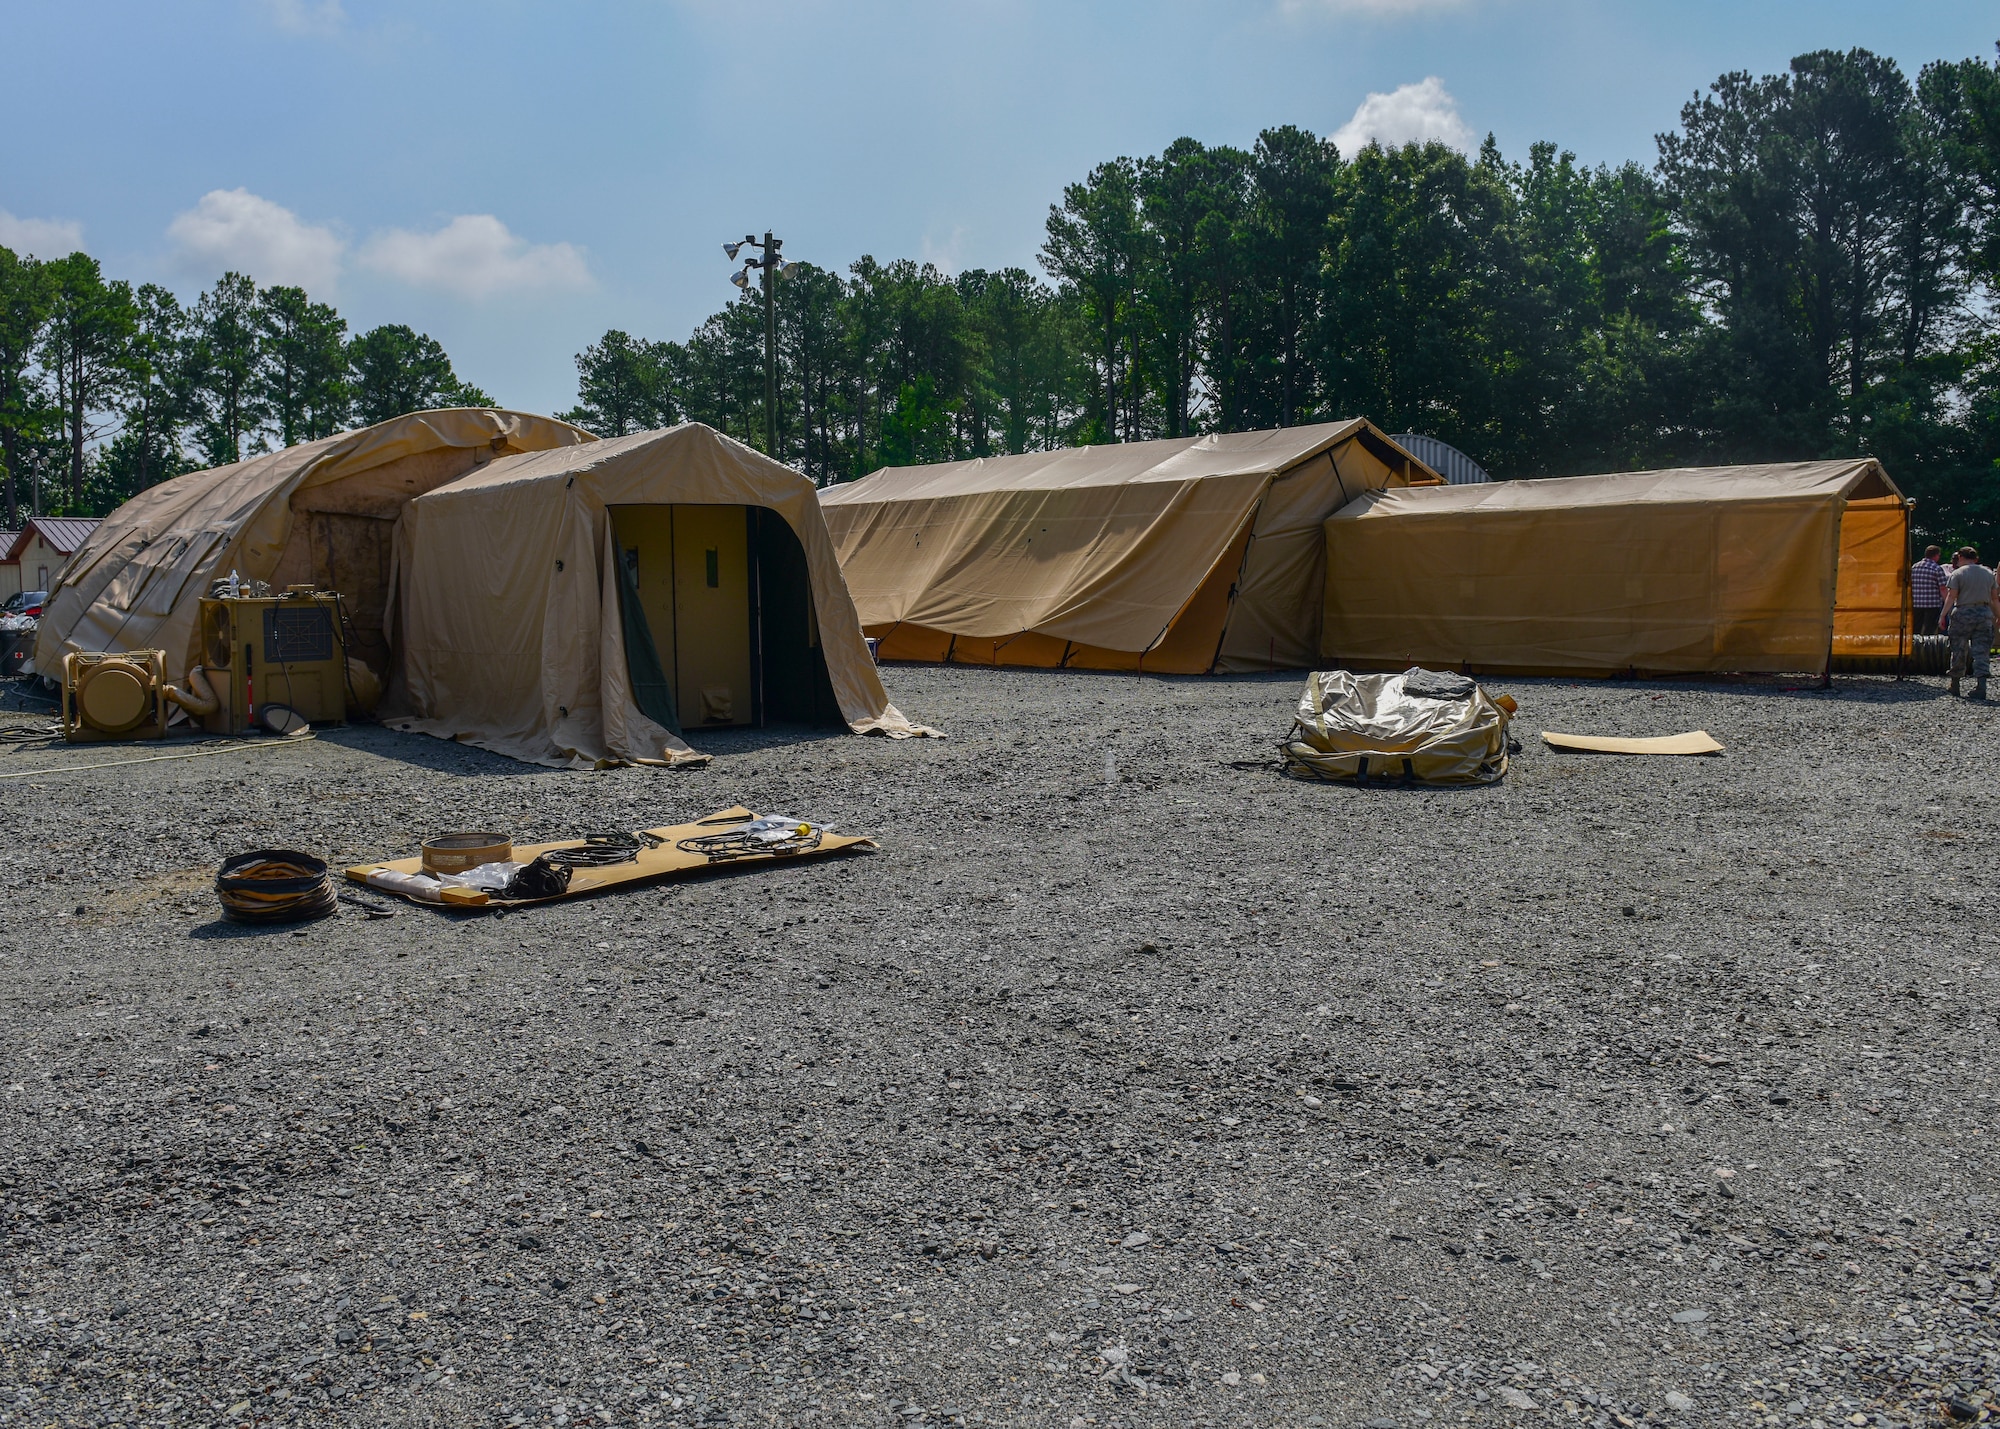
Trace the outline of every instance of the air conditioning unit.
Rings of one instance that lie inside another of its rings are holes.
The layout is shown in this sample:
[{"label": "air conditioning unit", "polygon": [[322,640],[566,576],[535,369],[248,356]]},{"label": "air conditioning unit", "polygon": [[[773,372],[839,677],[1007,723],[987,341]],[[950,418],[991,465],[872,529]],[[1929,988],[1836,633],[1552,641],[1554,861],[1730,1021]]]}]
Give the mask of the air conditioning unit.
[{"label": "air conditioning unit", "polygon": [[165,737],[168,714],[163,650],[142,650],[116,653],[72,652],[63,657],[60,724],[66,740],[81,742]]},{"label": "air conditioning unit", "polygon": [[258,714],[268,706],[286,705],[313,726],[344,722],[348,700],[348,675],[337,593],[293,586],[281,595],[207,598],[200,601],[202,669],[217,698],[217,710],[201,716],[207,732],[234,735],[265,727]]}]

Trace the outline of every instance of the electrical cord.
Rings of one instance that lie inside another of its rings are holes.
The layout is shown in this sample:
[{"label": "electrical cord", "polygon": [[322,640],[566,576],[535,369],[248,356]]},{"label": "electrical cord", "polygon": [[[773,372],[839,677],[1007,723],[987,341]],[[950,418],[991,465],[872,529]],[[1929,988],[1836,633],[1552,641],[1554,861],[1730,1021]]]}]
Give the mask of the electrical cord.
[{"label": "electrical cord", "polygon": [[567,892],[574,871],[579,868],[611,867],[636,860],[641,850],[660,847],[665,841],[648,833],[615,833],[586,835],[581,844],[545,851],[516,873],[497,896],[504,900],[527,900],[557,897]]},{"label": "electrical cord", "polygon": [[770,830],[755,832],[742,828],[682,839],[675,846],[682,851],[701,854],[711,862],[724,862],[759,856],[779,856],[808,852],[821,846],[822,834],[817,827],[801,823],[791,834],[778,838],[769,838]]},{"label": "electrical cord", "polygon": [[337,910],[336,894],[325,862],[311,855],[289,850],[254,850],[225,858],[214,882],[225,916],[233,921],[253,924],[297,922],[326,917]]}]

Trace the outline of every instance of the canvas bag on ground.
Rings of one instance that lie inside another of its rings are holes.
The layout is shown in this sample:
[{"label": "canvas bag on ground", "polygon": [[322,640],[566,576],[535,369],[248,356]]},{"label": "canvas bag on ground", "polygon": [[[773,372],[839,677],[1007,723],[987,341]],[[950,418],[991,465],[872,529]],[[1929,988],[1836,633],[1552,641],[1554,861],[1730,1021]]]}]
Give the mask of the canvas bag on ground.
[{"label": "canvas bag on ground", "polygon": [[1431,784],[1477,784],[1497,781],[1506,774],[1511,710],[1465,677],[1413,669],[1401,674],[1356,675],[1343,669],[1310,674],[1290,735],[1281,745],[1288,773],[1302,778],[1361,783],[1402,781]]}]

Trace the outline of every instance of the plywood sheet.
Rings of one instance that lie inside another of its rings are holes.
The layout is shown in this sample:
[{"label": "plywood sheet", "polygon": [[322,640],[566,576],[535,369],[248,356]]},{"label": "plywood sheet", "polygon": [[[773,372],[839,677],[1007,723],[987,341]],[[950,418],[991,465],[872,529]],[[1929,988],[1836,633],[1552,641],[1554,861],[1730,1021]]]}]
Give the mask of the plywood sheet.
[{"label": "plywood sheet", "polygon": [[[663,842],[656,848],[641,849],[633,861],[606,867],[575,869],[564,898],[574,898],[616,886],[688,874],[724,866],[759,865],[818,857],[847,850],[877,848],[873,838],[824,832],[819,847],[804,853],[747,856],[718,864],[699,852],[680,850],[679,841],[714,833],[760,816],[741,806],[718,811],[692,823],[642,830]],[[423,872],[420,856],[350,867],[345,872],[348,880],[366,886],[369,873],[384,869],[407,874]],[[583,846],[582,838],[514,847],[514,861],[526,863],[545,851]],[[493,899],[482,905],[444,905],[463,907],[507,908],[558,899],[520,900]],[[371,887],[372,893],[391,894],[396,891]]]},{"label": "plywood sheet", "polygon": [[1639,755],[1701,755],[1723,752],[1723,746],[1704,730],[1667,736],[1628,738],[1575,735],[1544,731],[1542,738],[1553,747],[1594,752]]}]

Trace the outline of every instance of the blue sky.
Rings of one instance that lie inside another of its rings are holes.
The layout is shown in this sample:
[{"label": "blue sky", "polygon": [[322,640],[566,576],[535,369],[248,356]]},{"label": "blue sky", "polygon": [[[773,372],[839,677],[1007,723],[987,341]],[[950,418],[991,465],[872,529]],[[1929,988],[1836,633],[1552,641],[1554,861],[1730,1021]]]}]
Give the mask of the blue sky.
[{"label": "blue sky", "polygon": [[429,0],[175,0],[171,4],[0,0],[0,32],[14,58],[0,96],[0,242],[48,255],[82,242],[113,274],[196,292],[229,265],[330,298],[356,327],[403,320],[442,339],[462,374],[508,405],[555,411],[574,401],[573,354],[608,327],[677,339],[731,295],[720,240],[773,226],[790,256],[841,268],[859,255],[928,257],[949,269],[1033,264],[1049,203],[1098,161],[1156,152],[1177,136],[1247,145],[1261,127],[1290,122],[1324,134],[1496,138],[1511,157],[1546,137],[1592,162],[1645,161],[1685,100],[1725,70],[1774,71],[1802,50],[1863,45],[1916,70],[1929,59],[1993,55],[2000,15],[1989,1],[1728,0],[1154,0],[1150,3],[814,0],[575,0],[567,5]]}]

